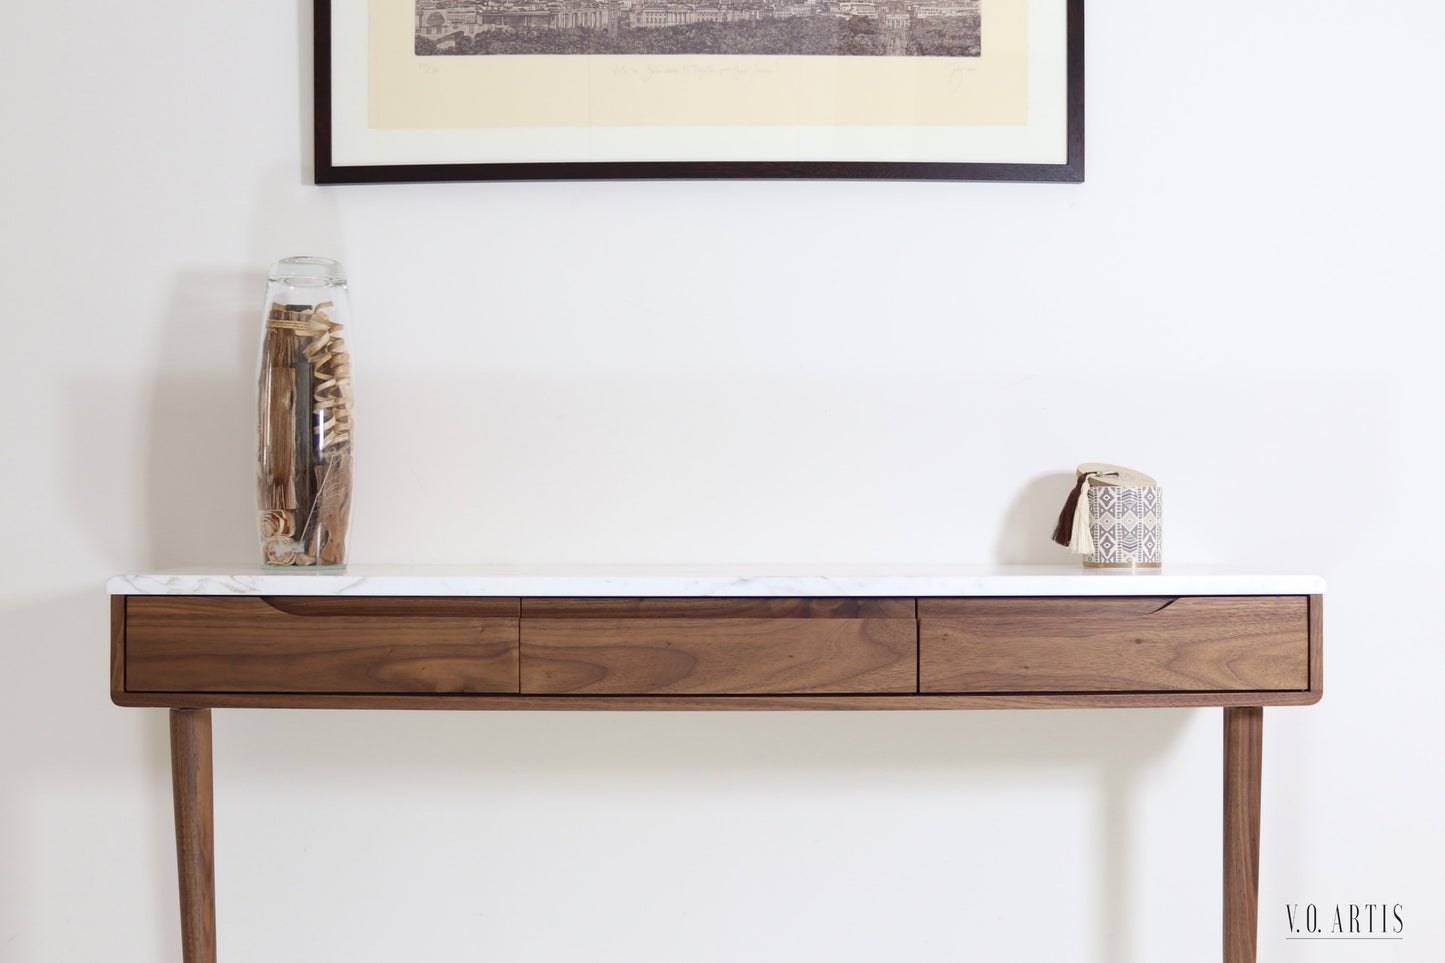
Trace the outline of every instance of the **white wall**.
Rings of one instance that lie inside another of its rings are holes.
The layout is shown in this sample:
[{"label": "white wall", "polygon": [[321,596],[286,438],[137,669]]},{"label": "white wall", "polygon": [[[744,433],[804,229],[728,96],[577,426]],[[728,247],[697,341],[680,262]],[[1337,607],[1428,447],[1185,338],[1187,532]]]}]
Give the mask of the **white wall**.
[{"label": "white wall", "polygon": [[[1260,959],[1438,961],[1445,950],[1437,588],[1440,577],[1442,153],[1438,3],[1096,3],[1088,14],[1088,182],[1081,186],[890,183],[591,183],[317,187],[306,184],[309,3],[147,1],[61,20],[43,3],[14,8],[0,44],[4,288],[0,756],[0,958],[14,963],[178,960],[164,712],[118,709],[107,702],[107,576],[123,571],[251,559],[253,358],[265,266],[292,252],[339,256],[351,271],[364,431],[353,562],[894,562],[1049,561],[1044,535],[1066,471],[1085,459],[1122,462],[1156,474],[1169,490],[1168,556],[1174,561],[1237,561],[1326,576],[1328,686],[1321,706],[1267,711]],[[228,960],[743,961],[1200,961],[1217,959],[1219,711],[1105,713],[568,715],[216,713],[219,948]],[[1403,904],[1403,942],[1333,944],[1287,940],[1285,904]],[[1079,360],[1103,346],[1118,359],[1100,369]]]}]

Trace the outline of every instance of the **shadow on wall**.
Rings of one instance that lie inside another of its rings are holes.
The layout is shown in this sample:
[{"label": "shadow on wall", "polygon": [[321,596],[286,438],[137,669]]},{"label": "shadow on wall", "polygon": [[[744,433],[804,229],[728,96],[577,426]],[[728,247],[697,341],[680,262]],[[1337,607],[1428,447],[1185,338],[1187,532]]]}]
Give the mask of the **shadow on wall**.
[{"label": "shadow on wall", "polygon": [[152,397],[145,477],[148,563],[153,568],[255,561],[254,507],[255,499],[255,366],[259,345],[261,301],[266,287],[264,271],[202,270],[178,275],[161,326],[161,341],[156,350],[156,381]]},{"label": "shadow on wall", "polygon": [[1008,508],[995,545],[995,561],[1002,564],[1078,564],[1076,556],[1066,547],[1057,545],[1051,539],[1060,511],[1075,482],[1073,473],[1052,473],[1035,478],[1022,489]]}]

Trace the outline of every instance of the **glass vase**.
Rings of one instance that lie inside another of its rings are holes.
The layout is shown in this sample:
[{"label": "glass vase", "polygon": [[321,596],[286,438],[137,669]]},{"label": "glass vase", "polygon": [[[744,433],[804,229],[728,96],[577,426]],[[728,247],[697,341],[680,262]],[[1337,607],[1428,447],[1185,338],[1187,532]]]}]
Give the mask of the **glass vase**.
[{"label": "glass vase", "polygon": [[290,257],[275,263],[268,278],[258,379],[258,520],[263,567],[275,569],[337,569],[346,565],[353,471],[353,397],[350,359],[344,329],[349,320],[347,285],[341,264],[321,257]]}]

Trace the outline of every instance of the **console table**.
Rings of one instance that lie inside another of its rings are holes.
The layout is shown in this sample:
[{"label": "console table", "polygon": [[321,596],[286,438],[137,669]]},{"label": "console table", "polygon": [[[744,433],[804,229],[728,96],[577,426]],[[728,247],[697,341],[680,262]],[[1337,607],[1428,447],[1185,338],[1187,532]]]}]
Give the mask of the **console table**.
[{"label": "console table", "polygon": [[111,690],[117,705],[169,708],[184,963],[215,961],[211,708],[634,710],[839,710],[1202,707],[1224,707],[1223,960],[1228,963],[1255,961],[1263,706],[1315,704],[1322,695],[1322,582],[1319,578],[1180,568],[1132,571],[1034,567],[825,574],[806,572],[748,575],[702,571],[351,568],[344,573],[180,572],[112,579]]}]

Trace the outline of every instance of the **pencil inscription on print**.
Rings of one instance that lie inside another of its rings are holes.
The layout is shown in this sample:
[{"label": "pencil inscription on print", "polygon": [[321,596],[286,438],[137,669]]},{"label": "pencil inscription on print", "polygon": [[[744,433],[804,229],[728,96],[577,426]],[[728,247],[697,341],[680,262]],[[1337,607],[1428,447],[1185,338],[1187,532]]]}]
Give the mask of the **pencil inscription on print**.
[{"label": "pencil inscription on print", "polygon": [[419,56],[495,55],[765,55],[979,57],[981,52],[981,0],[683,0],[416,0],[415,53]]}]

